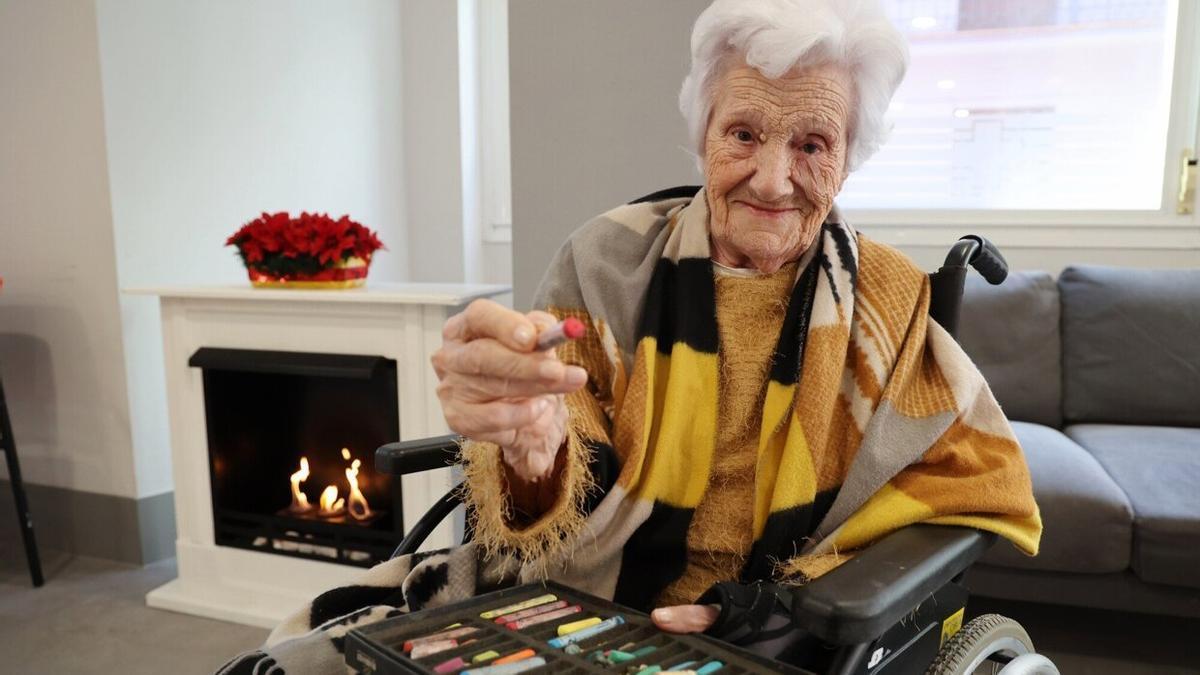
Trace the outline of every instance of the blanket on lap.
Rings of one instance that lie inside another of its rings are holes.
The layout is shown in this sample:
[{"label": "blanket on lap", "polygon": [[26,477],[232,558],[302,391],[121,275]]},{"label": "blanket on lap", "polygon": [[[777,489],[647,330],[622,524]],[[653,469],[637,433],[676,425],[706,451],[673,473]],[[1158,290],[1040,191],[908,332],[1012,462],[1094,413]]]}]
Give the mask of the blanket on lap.
[{"label": "blanket on lap", "polygon": [[[515,513],[507,494],[498,447],[469,441],[463,448],[466,475],[464,497],[473,526],[474,542],[448,551],[396,559],[369,571],[360,586],[332,590],[275,630],[264,650],[232,662],[224,672],[323,672],[321,668],[340,668],[340,639],[349,628],[391,614],[458,600],[508,584],[549,578],[635,608],[651,609],[657,596],[686,569],[688,526],[708,484],[718,417],[719,344],[705,194],[654,199],[619,207],[578,229],[552,262],[534,303],[559,317],[575,316],[591,327],[586,338],[559,347],[560,358],[588,369],[588,387],[567,396],[571,422],[560,465],[558,499],[537,516]],[[762,413],[753,498],[753,545],[741,577],[804,584],[892,530],[917,522],[965,525],[996,532],[1030,555],[1036,554],[1042,527],[1021,450],[982,376],[949,335],[928,317],[929,279],[903,255],[856,232],[834,210],[799,265],[786,316],[776,346]]]}]

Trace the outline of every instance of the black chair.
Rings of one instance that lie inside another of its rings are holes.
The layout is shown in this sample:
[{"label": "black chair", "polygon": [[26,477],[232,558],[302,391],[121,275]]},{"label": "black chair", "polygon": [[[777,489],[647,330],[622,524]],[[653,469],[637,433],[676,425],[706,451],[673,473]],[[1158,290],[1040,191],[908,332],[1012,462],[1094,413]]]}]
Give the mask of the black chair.
[{"label": "black chair", "polygon": [[6,458],[9,478],[12,488],[29,569],[33,585],[38,588],[44,584],[44,580],[33,528],[33,520],[28,505],[18,460],[16,448],[2,382],[0,380],[0,446],[3,450]]},{"label": "black chair", "polygon": [[[791,592],[795,626],[818,638],[827,648],[819,666],[821,672],[841,674],[968,673],[984,662],[1006,665],[1005,672],[1058,673],[1047,659],[1033,652],[1031,641],[1016,622],[997,615],[981,616],[960,630],[968,593],[962,582],[965,571],[995,542],[996,535],[971,528],[917,524],[888,535],[832,571]],[[1007,263],[997,249],[982,236],[969,235],[954,244],[939,271],[932,273],[930,315],[952,335],[956,332],[962,295],[968,269],[973,266],[990,284],[1001,284],[1007,276]],[[409,474],[457,464],[460,437],[453,435],[383,445],[376,452],[376,471],[393,475]],[[457,488],[441,498],[406,534],[393,555],[415,553],[434,528],[460,504]]]}]

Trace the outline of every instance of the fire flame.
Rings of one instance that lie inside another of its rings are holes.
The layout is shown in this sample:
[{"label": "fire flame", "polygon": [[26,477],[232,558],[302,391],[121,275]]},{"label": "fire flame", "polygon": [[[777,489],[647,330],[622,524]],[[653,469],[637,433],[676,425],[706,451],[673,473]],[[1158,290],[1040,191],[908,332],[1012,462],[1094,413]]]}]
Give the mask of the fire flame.
[{"label": "fire flame", "polygon": [[[354,459],[350,467],[345,470],[350,490],[349,494],[348,511],[353,518],[360,520],[367,519],[372,515],[367,500],[359,488],[357,477],[361,463],[360,459]],[[342,454],[345,459],[350,459],[350,451],[343,447]]]},{"label": "fire flame", "polygon": [[341,513],[344,507],[344,499],[338,497],[338,488],[334,485],[329,485],[323,491],[319,499],[320,508],[319,513],[326,516],[337,515]]},{"label": "fire flame", "polygon": [[[352,463],[345,470],[349,491],[347,498],[340,498],[338,487],[333,484],[326,486],[318,498],[317,514],[323,517],[336,517],[348,512],[351,517],[357,520],[366,520],[374,515],[365,496],[360,490],[358,480],[361,464],[360,459],[353,459],[348,448],[341,448],[341,456]],[[290,476],[292,501],[289,511],[299,514],[312,511],[314,507],[309,501],[306,494],[299,488],[310,476],[309,460],[305,457],[300,457],[299,470]]]},{"label": "fire flame", "polygon": [[308,479],[309,475],[309,465],[306,457],[300,457],[300,470],[292,474],[290,478],[292,495],[292,502],[290,508],[291,512],[301,513],[306,512],[312,509],[311,505],[308,501],[306,494],[300,490],[300,484]]}]

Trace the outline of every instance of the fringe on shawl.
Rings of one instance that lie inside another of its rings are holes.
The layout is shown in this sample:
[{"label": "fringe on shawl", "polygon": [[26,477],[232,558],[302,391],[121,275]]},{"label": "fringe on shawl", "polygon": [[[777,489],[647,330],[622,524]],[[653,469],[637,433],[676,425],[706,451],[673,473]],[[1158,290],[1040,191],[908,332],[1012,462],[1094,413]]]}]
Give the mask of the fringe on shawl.
[{"label": "fringe on shawl", "polygon": [[512,555],[540,572],[539,576],[544,577],[549,562],[564,554],[586,523],[584,505],[590,493],[597,487],[589,467],[591,451],[583,441],[573,422],[568,425],[565,448],[566,458],[560,476],[561,486],[554,504],[534,522],[521,528],[515,524],[513,504],[506,484],[501,451],[498,444],[468,441],[462,447],[465,479],[461,490],[473,533],[473,540],[481,549],[486,560],[501,554]]}]

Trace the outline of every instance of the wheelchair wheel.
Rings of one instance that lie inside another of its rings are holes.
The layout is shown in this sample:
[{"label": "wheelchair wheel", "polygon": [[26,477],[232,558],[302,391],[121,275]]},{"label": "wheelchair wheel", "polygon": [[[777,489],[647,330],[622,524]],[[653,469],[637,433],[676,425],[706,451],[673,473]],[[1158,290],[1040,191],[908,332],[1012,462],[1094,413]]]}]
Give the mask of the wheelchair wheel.
[{"label": "wheelchair wheel", "polygon": [[946,642],[927,671],[927,675],[967,675],[977,673],[1002,673],[1006,675],[1058,675],[1058,671],[1048,659],[1035,653],[1031,639],[1021,625],[1015,620],[996,614],[987,614],[978,617],[969,622]]}]

